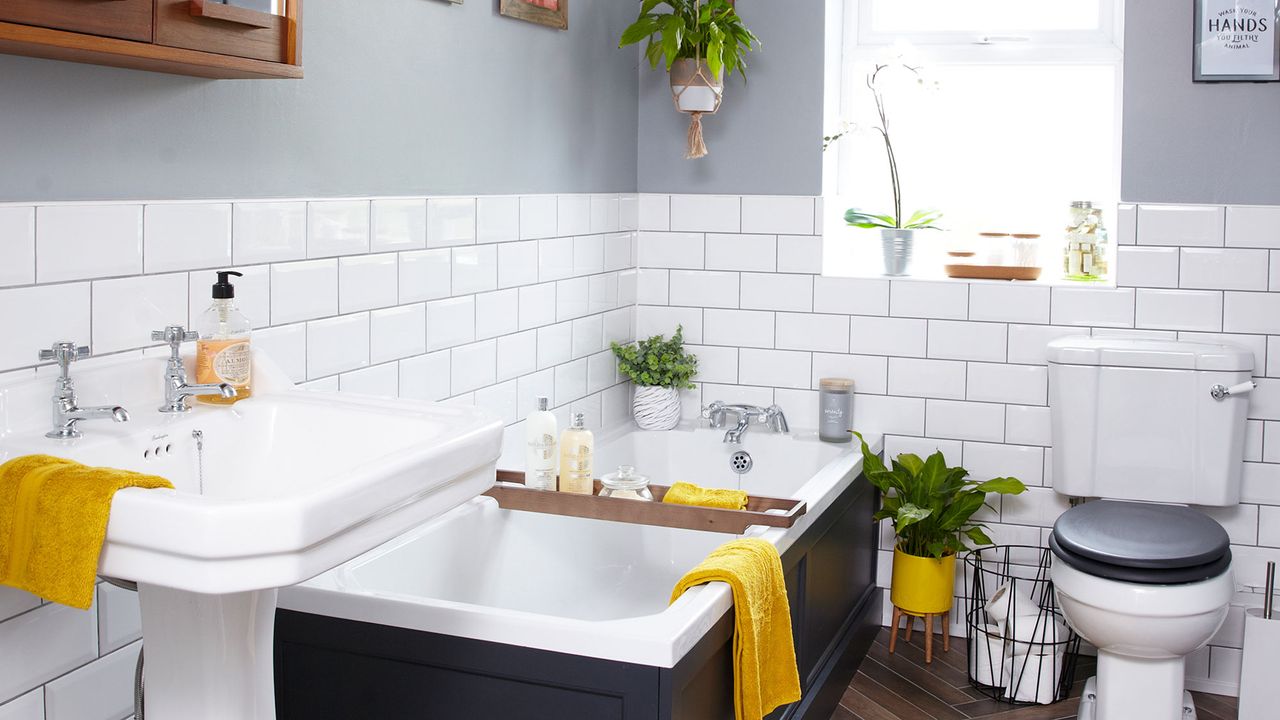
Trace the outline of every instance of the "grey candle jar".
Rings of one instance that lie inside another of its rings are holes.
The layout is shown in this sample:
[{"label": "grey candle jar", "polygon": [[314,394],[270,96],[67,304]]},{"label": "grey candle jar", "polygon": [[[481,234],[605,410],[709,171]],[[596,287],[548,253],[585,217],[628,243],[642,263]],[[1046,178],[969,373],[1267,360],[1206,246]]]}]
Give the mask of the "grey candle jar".
[{"label": "grey candle jar", "polygon": [[822,378],[819,382],[819,438],[825,442],[844,443],[851,441],[852,394],[853,384],[852,380],[841,378]]}]

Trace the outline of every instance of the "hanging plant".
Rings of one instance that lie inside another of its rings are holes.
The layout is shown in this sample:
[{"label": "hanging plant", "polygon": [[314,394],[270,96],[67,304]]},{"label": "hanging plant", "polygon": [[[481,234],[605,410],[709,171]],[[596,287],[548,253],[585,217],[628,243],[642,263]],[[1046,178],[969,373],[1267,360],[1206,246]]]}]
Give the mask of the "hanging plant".
[{"label": "hanging plant", "polygon": [[646,41],[645,56],[654,70],[662,63],[668,72],[674,102],[677,110],[691,115],[686,158],[693,159],[708,155],[702,134],[701,115],[718,112],[723,95],[724,79],[737,71],[745,78],[747,64],[745,54],[760,46],[760,41],[743,23],[732,0],[642,0],[639,18],[622,33],[619,48]]}]

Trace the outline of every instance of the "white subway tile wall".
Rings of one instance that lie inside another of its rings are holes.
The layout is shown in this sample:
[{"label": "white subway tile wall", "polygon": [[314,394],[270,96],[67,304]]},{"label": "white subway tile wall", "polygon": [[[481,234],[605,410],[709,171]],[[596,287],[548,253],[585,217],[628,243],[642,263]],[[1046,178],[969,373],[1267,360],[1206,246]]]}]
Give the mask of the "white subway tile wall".
[{"label": "white subway tile wall", "polygon": [[[592,427],[629,419],[630,387],[620,381],[608,342],[634,339],[638,197],[599,194],[430,198],[0,205],[0,374],[35,373],[37,350],[63,338],[92,344],[95,355],[138,352],[153,345],[148,332],[167,324],[190,323],[208,306],[215,269],[238,269],[237,300],[256,325],[254,345],[270,354],[291,379],[310,388],[476,404],[514,425],[533,409],[536,395],[548,395],[559,412],[583,411]],[[141,629],[136,594],[100,584],[94,609],[87,613],[41,602],[27,593],[0,586],[0,707],[0,719],[115,720],[132,715],[132,682]],[[780,378],[808,387],[808,353],[802,369]]]},{"label": "white subway tile wall", "polygon": [[[640,195],[638,334],[667,332],[679,321],[699,345],[700,375],[685,410],[692,416],[700,403],[718,399],[782,405],[793,428],[815,428],[816,390],[821,377],[842,376],[855,380],[854,427],[887,434],[888,453],[945,451],[949,463],[965,465],[976,479],[1015,475],[1033,488],[1024,496],[1005,499],[989,517],[996,542],[1043,545],[1047,531],[1068,502],[1052,491],[1046,344],[1065,335],[1144,335],[1237,343],[1255,352],[1258,391],[1252,396],[1243,506],[1212,511],[1232,535],[1240,584],[1255,583],[1266,559],[1280,561],[1280,250],[1280,208],[1158,205],[1122,206],[1116,222],[1118,287],[835,277],[821,277],[821,222],[811,225],[804,212],[822,206],[809,198]],[[1233,693],[1238,682],[1240,631],[1229,624],[1188,666],[1193,688]],[[887,587],[891,537],[883,535],[880,582]],[[1243,594],[1232,609],[1237,626],[1244,605],[1260,604],[1259,596]]]},{"label": "white subway tile wall", "polygon": [[[1045,345],[1064,334],[1140,334],[1237,342],[1256,353],[1258,390],[1251,399],[1242,506],[1213,512],[1231,534],[1241,584],[1257,584],[1264,560],[1280,560],[1280,291],[1280,208],[1124,205],[1116,222],[1119,288],[821,277],[820,198],[663,195],[649,194],[360,200],[0,206],[0,372],[33,372],[35,350],[63,337],[94,341],[97,352],[133,352],[150,345],[143,326],[192,319],[206,305],[215,267],[236,263],[240,303],[259,326],[255,339],[294,380],[315,388],[479,404],[513,424],[530,411],[536,395],[549,395],[560,412],[583,411],[591,424],[625,422],[630,389],[619,381],[608,343],[670,331],[679,323],[701,361],[698,389],[685,393],[691,419],[701,402],[717,399],[783,405],[794,428],[813,428],[819,378],[839,375],[855,380],[854,427],[886,434],[888,453],[941,451],[979,478],[1016,475],[1033,488],[1024,496],[1005,499],[989,517],[997,542],[1039,544],[1067,501],[1052,491]],[[0,645],[25,649],[20,667],[0,667],[0,717],[68,717],[80,711],[87,687],[103,687],[95,710],[110,718],[123,714],[125,672],[137,645],[139,626],[135,595],[102,585],[91,613],[71,612],[0,587]],[[1231,692],[1238,678],[1241,609],[1258,598],[1241,594],[1223,631],[1188,664],[1193,687]],[[890,537],[883,533],[881,582],[887,584]]]}]

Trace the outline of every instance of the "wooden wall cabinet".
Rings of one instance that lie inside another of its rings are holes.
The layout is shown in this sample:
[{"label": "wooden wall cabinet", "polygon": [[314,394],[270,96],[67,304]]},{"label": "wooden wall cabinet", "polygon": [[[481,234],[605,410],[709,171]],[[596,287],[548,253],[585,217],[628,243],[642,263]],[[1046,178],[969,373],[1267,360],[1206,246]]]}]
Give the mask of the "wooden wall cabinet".
[{"label": "wooden wall cabinet", "polygon": [[0,53],[13,54],[211,78],[302,78],[301,27],[302,0],[287,0],[285,15],[275,15],[210,0],[0,0]]}]

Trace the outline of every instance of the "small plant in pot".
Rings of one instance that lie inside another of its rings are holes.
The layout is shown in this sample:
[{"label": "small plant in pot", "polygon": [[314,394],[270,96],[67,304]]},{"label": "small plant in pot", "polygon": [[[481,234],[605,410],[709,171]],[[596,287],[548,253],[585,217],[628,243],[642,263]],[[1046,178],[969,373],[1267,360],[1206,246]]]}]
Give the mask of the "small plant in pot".
[{"label": "small plant in pot", "polygon": [[956,553],[966,549],[965,539],[980,547],[993,544],[982,523],[973,521],[973,515],[984,506],[989,493],[1016,495],[1025,491],[1024,483],[1014,478],[997,478],[983,482],[966,480],[968,473],[963,467],[948,467],[942,452],[936,452],[923,460],[917,455],[905,453],[892,460],[889,468],[871,451],[862,435],[854,431],[861,442],[863,471],[868,479],[882,494],[882,507],[874,516],[874,521],[891,520],[897,537],[894,553],[891,598],[892,604],[910,615],[939,614],[950,610],[954,591]]},{"label": "small plant in pot", "polygon": [[672,94],[678,111],[692,113],[687,158],[706,156],[706,148],[701,136],[701,114],[717,112],[722,98],[725,79],[736,71],[744,77],[747,65],[744,55],[760,45],[759,40],[743,23],[732,0],[643,0],[637,20],[624,30],[619,42],[619,48],[646,41],[644,55],[655,70],[661,62],[669,73]]},{"label": "small plant in pot", "polygon": [[611,347],[617,359],[619,371],[636,385],[633,403],[633,415],[638,426],[644,430],[669,430],[675,428],[681,417],[680,390],[695,388],[692,380],[697,370],[697,358],[684,350],[682,326],[678,326],[674,335],[669,340],[659,335],[634,343],[625,344],[611,343]]},{"label": "small plant in pot", "polygon": [[[878,124],[873,127],[882,139],[887,158],[893,199],[892,213],[877,214],[851,208],[845,212],[845,221],[851,226],[868,229],[879,229],[881,234],[885,276],[903,276],[909,273],[914,251],[915,232],[919,230],[940,229],[936,224],[943,214],[932,210],[918,210],[904,218],[899,167],[890,133],[884,83],[888,72],[903,71],[921,85],[926,84],[919,67],[900,62],[876,64],[867,77],[867,85],[873,96]],[[843,131],[823,138],[825,150],[848,131]]]}]

